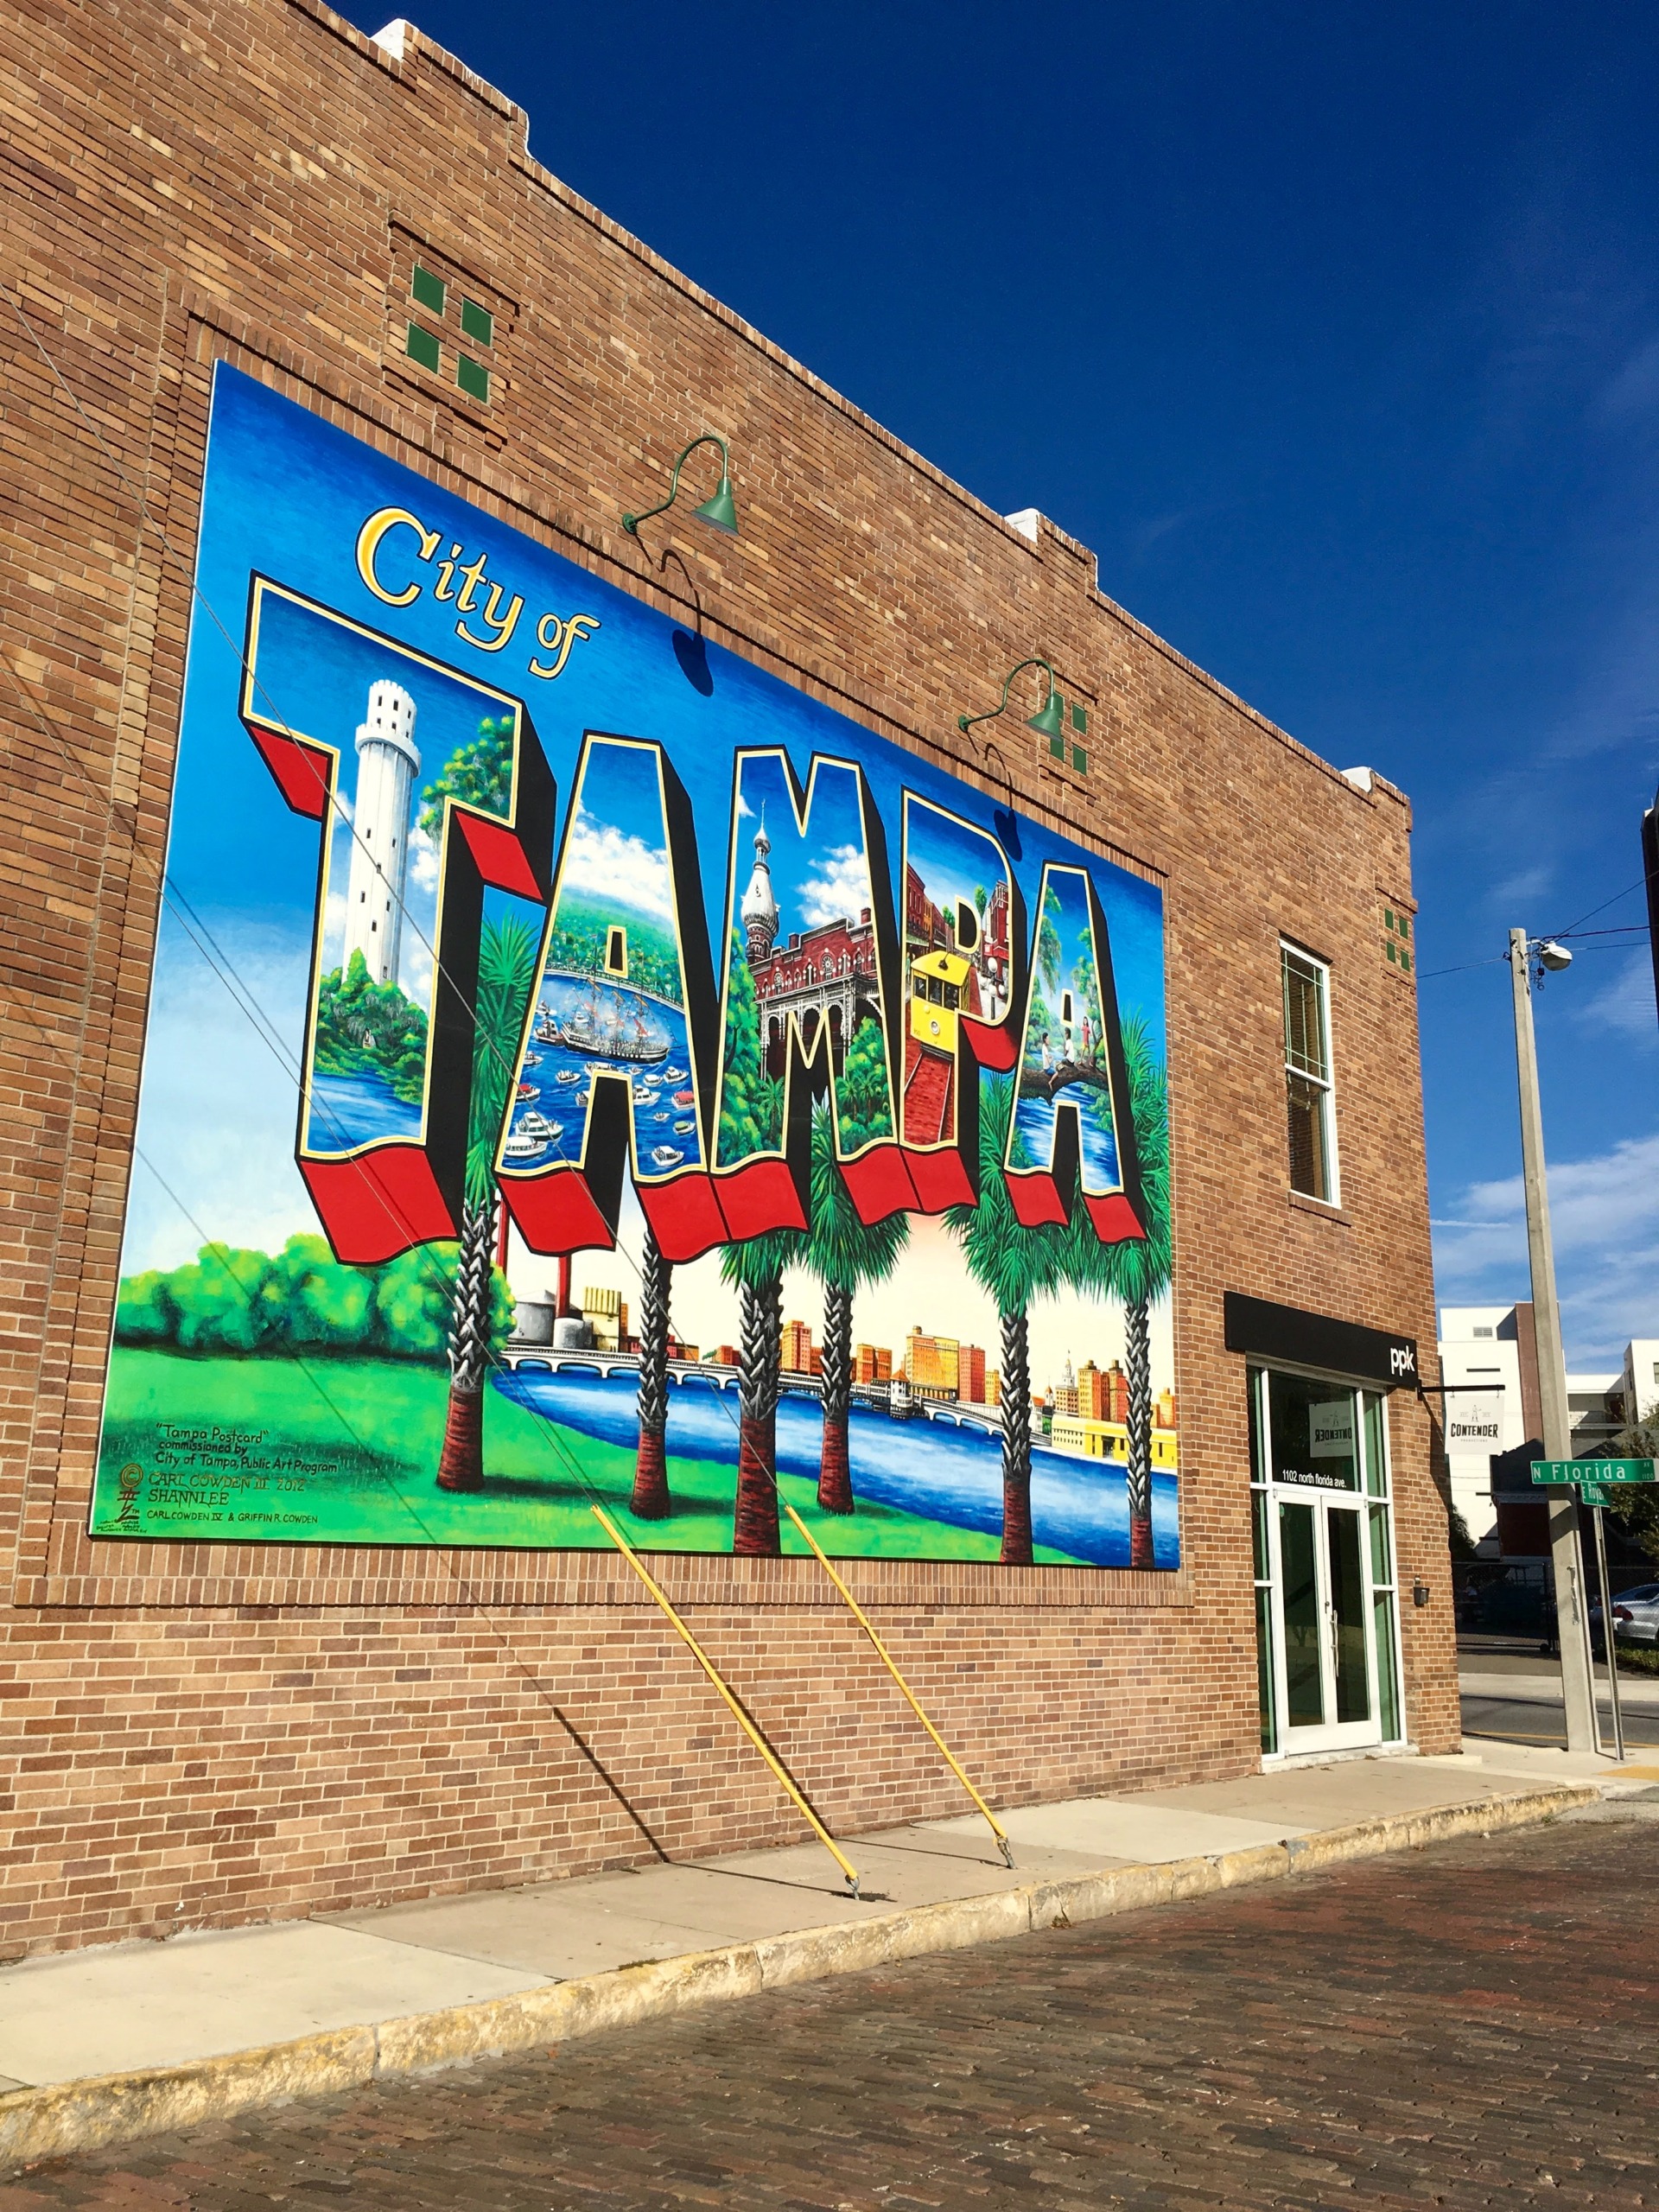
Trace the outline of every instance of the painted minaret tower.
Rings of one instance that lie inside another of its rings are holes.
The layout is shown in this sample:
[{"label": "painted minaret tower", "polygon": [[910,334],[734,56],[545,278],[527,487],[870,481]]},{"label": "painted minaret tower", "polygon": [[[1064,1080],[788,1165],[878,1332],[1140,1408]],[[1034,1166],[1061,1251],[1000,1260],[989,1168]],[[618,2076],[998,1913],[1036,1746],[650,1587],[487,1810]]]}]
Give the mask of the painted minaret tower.
[{"label": "painted minaret tower", "polygon": [[755,856],[751,880],[740,904],[740,915],[744,929],[748,962],[752,969],[770,957],[776,938],[780,918],[771,878],[768,856],[772,847],[766,832],[763,805],[760,825],[753,842]]},{"label": "painted minaret tower", "polygon": [[414,699],[396,683],[380,680],[371,686],[365,719],[355,733],[358,765],[343,962],[348,967],[354,950],[362,951],[371,980],[378,984],[397,982],[412,786],[420,769],[420,756],[411,737],[416,713]]}]

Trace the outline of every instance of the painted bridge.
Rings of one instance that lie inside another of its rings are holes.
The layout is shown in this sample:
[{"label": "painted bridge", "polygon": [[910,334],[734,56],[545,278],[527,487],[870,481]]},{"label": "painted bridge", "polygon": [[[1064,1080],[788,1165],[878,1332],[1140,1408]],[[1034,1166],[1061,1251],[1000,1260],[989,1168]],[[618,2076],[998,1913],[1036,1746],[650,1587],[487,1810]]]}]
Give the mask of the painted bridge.
[{"label": "painted bridge", "polygon": [[[637,1375],[640,1363],[639,1355],[518,1342],[510,1338],[498,1355],[503,1364],[524,1370],[594,1375],[607,1379],[616,1375]],[[911,1400],[908,1416],[1001,1434],[1001,1414],[997,1408],[978,1404]],[[694,1380],[721,1391],[736,1390],[740,1375],[735,1368],[706,1362],[670,1358],[667,1368],[671,1382],[682,1385]],[[780,1395],[819,1398],[823,1389],[819,1377],[785,1370],[779,1378]],[[890,1410],[887,1385],[854,1384],[853,1402],[884,1413]]]}]

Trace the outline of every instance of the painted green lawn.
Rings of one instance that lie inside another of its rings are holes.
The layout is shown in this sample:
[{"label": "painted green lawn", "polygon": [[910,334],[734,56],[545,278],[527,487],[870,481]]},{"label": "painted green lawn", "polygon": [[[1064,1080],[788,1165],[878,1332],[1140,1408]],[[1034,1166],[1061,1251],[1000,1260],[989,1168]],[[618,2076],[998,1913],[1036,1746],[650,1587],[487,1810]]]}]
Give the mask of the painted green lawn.
[{"label": "painted green lawn", "polygon": [[[717,1463],[670,1457],[668,1475],[675,1508],[668,1521],[639,1522],[627,1510],[634,1470],[632,1452],[533,1414],[490,1389],[485,1397],[486,1488],[464,1497],[439,1491],[434,1481],[444,1424],[448,1379],[443,1370],[401,1361],[191,1356],[118,1344],[111,1363],[93,1533],[179,1538],[550,1548],[607,1547],[589,1508],[595,1499],[642,1550],[717,1553],[730,1551],[734,1469]],[[785,1475],[779,1486],[831,1555],[995,1560],[999,1540],[880,1505],[861,1504],[851,1520],[818,1513],[812,1484]],[[188,1457],[177,1483],[226,1497],[220,1508],[143,1503],[156,1479],[165,1426],[239,1432],[230,1450],[245,1455],[241,1484]],[[143,1468],[139,1516],[117,1527],[119,1470]],[[803,1554],[807,1547],[785,1519],[783,1549]],[[1039,1548],[1039,1563],[1074,1564],[1065,1553]]]}]

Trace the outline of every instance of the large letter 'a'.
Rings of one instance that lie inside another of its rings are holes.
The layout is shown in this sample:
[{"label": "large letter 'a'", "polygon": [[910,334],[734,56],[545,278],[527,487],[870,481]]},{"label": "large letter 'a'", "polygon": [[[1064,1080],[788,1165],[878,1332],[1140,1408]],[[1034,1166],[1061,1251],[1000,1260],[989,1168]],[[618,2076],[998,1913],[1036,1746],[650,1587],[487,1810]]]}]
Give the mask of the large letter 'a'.
[{"label": "large letter 'a'", "polygon": [[[296,1159],[324,1230],[340,1261],[372,1265],[422,1242],[458,1236],[462,1215],[484,890],[492,887],[544,905],[549,894],[555,810],[555,781],[522,702],[258,576],[251,586],[240,716],[289,809],[319,823],[316,892]],[[418,788],[463,753],[476,804],[445,797],[435,839],[416,831]],[[341,791],[340,763],[355,724],[354,774],[349,796]]]},{"label": "large letter 'a'", "polygon": [[1109,1243],[1144,1237],[1139,1167],[1106,920],[1091,879],[1082,868],[1048,861],[1044,867],[1032,953],[1029,995],[1004,1170],[1014,1212],[1028,1226],[1066,1221],[1071,1191],[1077,1186],[1099,1240]]}]

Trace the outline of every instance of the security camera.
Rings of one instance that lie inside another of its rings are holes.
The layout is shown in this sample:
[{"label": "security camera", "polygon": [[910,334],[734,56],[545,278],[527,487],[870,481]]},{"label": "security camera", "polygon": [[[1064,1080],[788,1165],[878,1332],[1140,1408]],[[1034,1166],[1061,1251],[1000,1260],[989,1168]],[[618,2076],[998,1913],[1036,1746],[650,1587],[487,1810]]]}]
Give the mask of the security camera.
[{"label": "security camera", "polygon": [[1553,972],[1558,972],[1566,969],[1571,964],[1573,956],[1571,950],[1554,940],[1546,940],[1536,946],[1536,954],[1541,966]]}]

